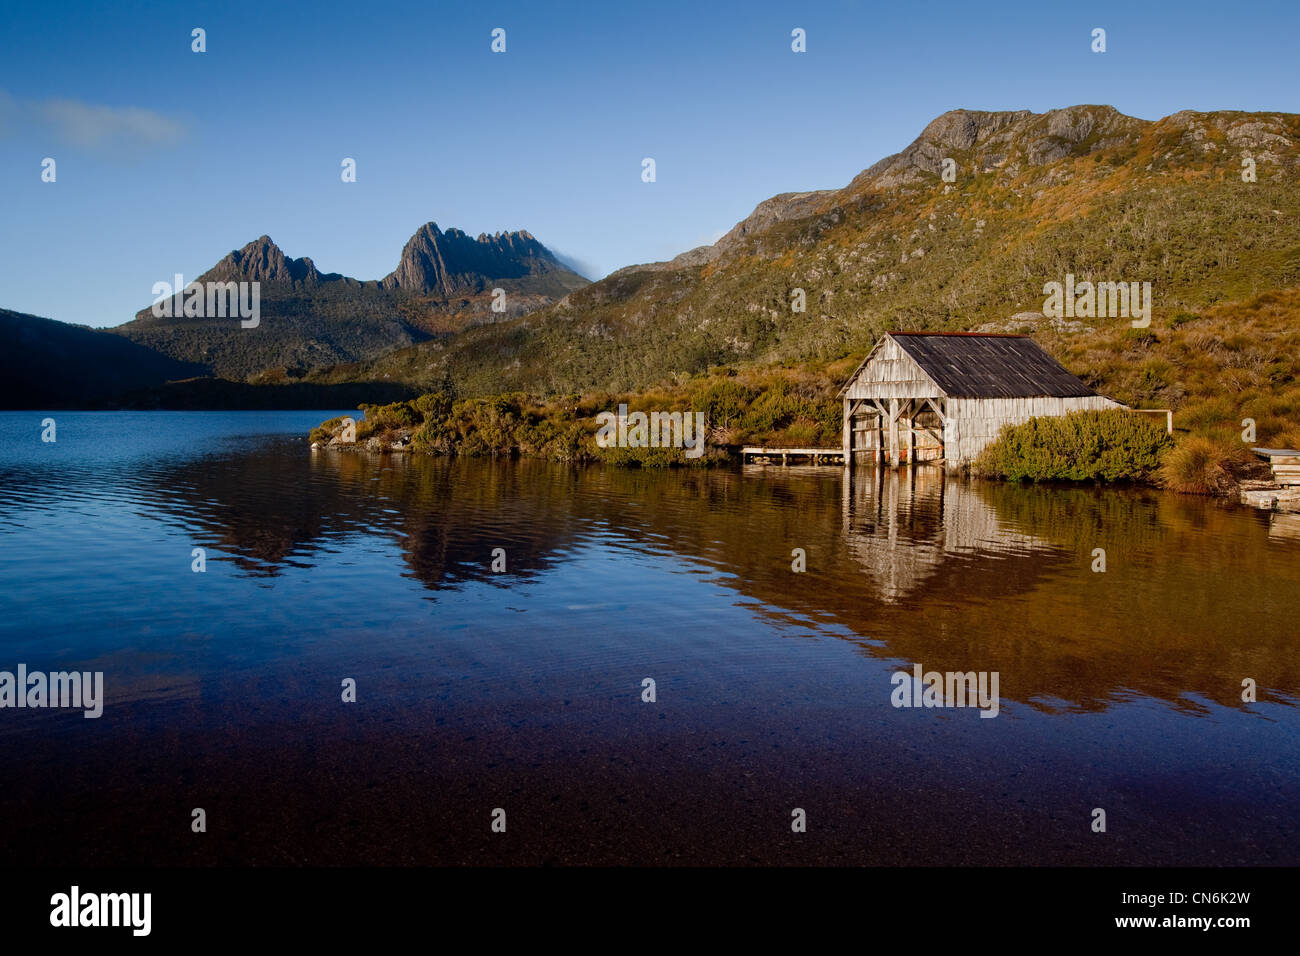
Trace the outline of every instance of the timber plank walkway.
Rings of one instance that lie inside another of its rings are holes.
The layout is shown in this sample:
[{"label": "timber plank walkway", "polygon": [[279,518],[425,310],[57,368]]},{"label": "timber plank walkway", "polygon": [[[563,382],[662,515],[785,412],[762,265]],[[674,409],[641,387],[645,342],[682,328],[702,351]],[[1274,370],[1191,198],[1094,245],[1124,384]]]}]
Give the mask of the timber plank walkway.
[{"label": "timber plank walkway", "polygon": [[815,465],[843,465],[845,458],[843,449],[838,447],[780,447],[746,446],[742,448],[742,462],[757,464],[774,464],[789,465],[792,459]]}]

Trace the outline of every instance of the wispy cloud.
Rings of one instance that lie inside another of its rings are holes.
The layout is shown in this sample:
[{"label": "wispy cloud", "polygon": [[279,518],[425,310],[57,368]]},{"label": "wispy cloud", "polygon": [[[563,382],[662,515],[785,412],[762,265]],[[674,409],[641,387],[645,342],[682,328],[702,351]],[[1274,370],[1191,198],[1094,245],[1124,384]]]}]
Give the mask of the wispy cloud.
[{"label": "wispy cloud", "polygon": [[152,110],[136,107],[115,107],[96,105],[65,99],[51,99],[36,105],[37,113],[44,121],[53,126],[61,139],[68,144],[89,148],[130,144],[150,146],[166,146],[178,142],[184,136],[184,127],[178,122]]},{"label": "wispy cloud", "polygon": [[16,100],[6,91],[0,88],[0,137],[12,134],[15,130],[19,108]]},{"label": "wispy cloud", "polygon": [[95,104],[68,98],[51,98],[43,100],[20,100],[0,89],[0,135],[41,131],[52,134],[61,144],[95,151],[164,147],[177,144],[185,137],[184,123],[153,110],[131,106],[124,107]]},{"label": "wispy cloud", "polygon": [[593,262],[555,249],[548,246],[551,252],[561,264],[585,278],[594,280],[606,274],[608,270],[604,270]]}]

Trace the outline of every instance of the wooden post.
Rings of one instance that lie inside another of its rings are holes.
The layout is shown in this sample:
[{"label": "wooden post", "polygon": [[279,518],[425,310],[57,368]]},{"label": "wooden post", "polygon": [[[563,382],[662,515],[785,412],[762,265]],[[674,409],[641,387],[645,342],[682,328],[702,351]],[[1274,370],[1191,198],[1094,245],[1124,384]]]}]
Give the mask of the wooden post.
[{"label": "wooden post", "polygon": [[842,447],[845,467],[851,467],[853,434],[852,433],[853,426],[852,399],[846,394],[844,401],[843,414],[843,424]]},{"label": "wooden post", "polygon": [[947,448],[948,418],[945,410],[946,406],[942,404],[942,400],[934,398],[927,398],[923,404],[929,405],[939,419],[938,433],[939,443],[939,459],[947,461]]},{"label": "wooden post", "polygon": [[907,437],[905,448],[907,452],[907,463],[911,466],[915,464],[916,442],[916,429],[915,425],[916,419],[915,400],[909,400],[906,405]]},{"label": "wooden post", "polygon": [[889,412],[889,466],[894,467],[899,466],[899,440],[898,419],[900,412],[897,398],[891,398]]}]

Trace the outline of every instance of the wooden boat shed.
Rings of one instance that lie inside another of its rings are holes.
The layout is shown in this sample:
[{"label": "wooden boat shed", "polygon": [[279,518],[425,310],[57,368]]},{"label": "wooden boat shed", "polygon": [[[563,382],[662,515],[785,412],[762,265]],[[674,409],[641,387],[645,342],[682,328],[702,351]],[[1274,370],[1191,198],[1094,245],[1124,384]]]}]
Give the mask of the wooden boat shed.
[{"label": "wooden boat shed", "polygon": [[1030,337],[1022,335],[967,333],[889,332],[880,339],[839,393],[843,403],[843,452],[845,464],[873,462],[894,465],[943,460],[950,468],[970,462],[1009,424],[1019,424],[1033,417],[1058,416],[1074,411],[1125,407],[1098,394],[1069,372]]}]

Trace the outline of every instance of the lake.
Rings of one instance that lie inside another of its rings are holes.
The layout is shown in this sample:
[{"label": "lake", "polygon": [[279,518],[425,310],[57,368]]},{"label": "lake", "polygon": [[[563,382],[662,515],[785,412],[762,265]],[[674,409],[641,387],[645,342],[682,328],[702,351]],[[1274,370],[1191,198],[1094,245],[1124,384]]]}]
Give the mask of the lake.
[{"label": "lake", "polygon": [[[55,413],[57,441],[41,441],[43,413],[0,412],[0,670],[104,672],[103,716],[56,708],[0,708],[0,851],[8,863],[58,864],[1300,864],[1300,526],[1223,502],[1139,490],[1014,486],[946,479],[939,472],[776,468],[657,471],[310,451],[305,433],[333,412]],[[894,706],[914,670],[997,674],[999,709]],[[506,833],[491,831],[495,809],[505,810]],[[201,807],[207,832],[191,830]]]}]

